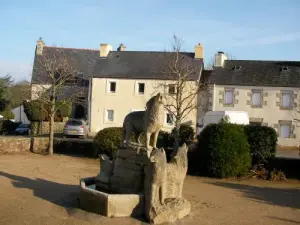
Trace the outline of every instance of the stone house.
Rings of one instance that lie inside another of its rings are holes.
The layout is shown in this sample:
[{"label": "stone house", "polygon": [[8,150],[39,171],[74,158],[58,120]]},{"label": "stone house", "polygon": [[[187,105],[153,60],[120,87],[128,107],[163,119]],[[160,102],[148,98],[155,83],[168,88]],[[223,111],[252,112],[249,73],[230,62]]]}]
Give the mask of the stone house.
[{"label": "stone house", "polygon": [[[61,51],[72,58],[72,64],[79,73],[78,74],[85,82],[85,91],[82,97],[87,102],[83,109],[79,106],[75,106],[71,117],[82,117],[82,114],[87,119],[90,126],[90,132],[95,133],[104,128],[109,127],[122,127],[124,118],[127,114],[133,111],[145,110],[145,103],[159,90],[157,84],[163,82],[167,84],[168,92],[173,95],[174,88],[169,77],[160,72],[160,68],[168,53],[164,52],[138,51],[125,51],[125,46],[121,44],[117,51],[113,51],[112,46],[102,43],[99,50],[64,48],[52,47],[46,46],[42,40],[38,40],[35,53],[34,68],[32,76],[32,99],[38,98],[33,94],[43,85],[47,87],[47,82],[43,80],[39,71],[38,63],[39,57],[52,51]],[[195,52],[182,52],[181,55],[195,68],[195,72],[189,76],[189,85],[194,85],[194,81],[200,79],[201,74],[203,67],[203,47],[199,44],[195,46]],[[193,109],[183,122],[190,124],[196,129],[196,122],[198,115],[197,109]],[[163,129],[169,131],[174,127],[174,123],[170,114],[166,110],[165,115],[165,123]]]},{"label": "stone house", "polygon": [[218,52],[215,56],[215,66],[209,77],[209,85],[208,102],[209,110],[216,111],[230,110],[233,111],[244,111],[248,112],[250,119],[250,123],[265,126],[269,126],[275,128],[278,134],[278,144],[284,146],[298,146],[300,138],[300,129],[296,120],[300,118],[298,111],[299,104],[300,76],[300,61],[270,61],[248,60],[228,60],[226,55],[222,52]]}]

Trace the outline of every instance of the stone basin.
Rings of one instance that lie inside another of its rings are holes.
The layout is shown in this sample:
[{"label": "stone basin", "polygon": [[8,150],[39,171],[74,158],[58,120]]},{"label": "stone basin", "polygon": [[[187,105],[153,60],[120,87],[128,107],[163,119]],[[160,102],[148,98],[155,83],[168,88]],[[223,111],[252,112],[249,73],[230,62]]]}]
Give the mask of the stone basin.
[{"label": "stone basin", "polygon": [[81,208],[87,211],[103,215],[109,217],[123,217],[134,216],[136,217],[144,215],[144,194],[126,194],[110,193],[106,190],[95,190],[95,177],[90,177],[88,178],[84,178],[80,180],[80,208]]}]

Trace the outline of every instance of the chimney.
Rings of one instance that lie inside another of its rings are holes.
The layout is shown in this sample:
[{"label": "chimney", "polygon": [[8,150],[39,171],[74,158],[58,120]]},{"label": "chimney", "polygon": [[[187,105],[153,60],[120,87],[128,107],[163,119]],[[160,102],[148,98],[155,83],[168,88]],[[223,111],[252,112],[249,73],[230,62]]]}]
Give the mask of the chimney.
[{"label": "chimney", "polygon": [[44,48],[45,44],[41,37],[40,37],[38,41],[36,43],[36,53],[35,51],[36,55],[42,55],[43,51],[43,46]]},{"label": "chimney", "polygon": [[125,51],[126,49],[126,47],[122,42],[117,49],[117,51]]},{"label": "chimney", "polygon": [[215,58],[215,63],[214,63],[215,65],[213,66],[218,67],[223,67],[224,65],[224,61],[228,59],[228,58],[225,54],[224,52],[220,51],[216,53]]},{"label": "chimney", "polygon": [[110,53],[109,52],[113,50],[111,45],[107,44],[100,44],[100,57],[108,57],[106,56]]},{"label": "chimney", "polygon": [[202,43],[198,43],[195,47],[195,54],[194,58],[197,59],[203,59],[204,57],[204,49],[202,45],[200,44]]}]

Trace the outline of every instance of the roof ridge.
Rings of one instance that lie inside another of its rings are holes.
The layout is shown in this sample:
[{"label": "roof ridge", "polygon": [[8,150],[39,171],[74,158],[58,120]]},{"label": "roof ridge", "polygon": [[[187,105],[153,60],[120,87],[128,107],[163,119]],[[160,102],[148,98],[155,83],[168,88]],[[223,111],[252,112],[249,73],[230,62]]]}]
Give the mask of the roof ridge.
[{"label": "roof ridge", "polygon": [[300,63],[300,61],[290,60],[252,60],[236,59],[227,59],[224,61],[242,61],[247,62],[247,61],[251,62],[249,61],[254,62],[296,62]]},{"label": "roof ridge", "polygon": [[[120,51],[114,50],[109,52],[125,52],[136,53],[134,52],[143,53],[173,53],[175,52],[163,51],[126,51],[128,50],[124,51]],[[189,53],[194,54],[194,52],[179,52],[182,53]]]},{"label": "roof ridge", "polygon": [[101,51],[97,49],[93,49],[81,48],[69,48],[63,47],[49,46],[45,46],[43,47],[50,48],[64,49],[71,50],[77,50],[92,51]]}]

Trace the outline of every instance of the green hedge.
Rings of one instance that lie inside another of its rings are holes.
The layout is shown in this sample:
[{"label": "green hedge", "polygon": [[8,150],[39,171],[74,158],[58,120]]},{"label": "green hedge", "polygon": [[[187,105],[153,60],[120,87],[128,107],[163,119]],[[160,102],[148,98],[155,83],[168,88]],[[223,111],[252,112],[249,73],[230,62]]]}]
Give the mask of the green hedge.
[{"label": "green hedge", "polygon": [[247,140],[243,127],[238,125],[232,124],[223,123],[219,124],[212,124],[204,128],[200,135],[198,140],[197,159],[198,172],[203,175],[222,178],[228,177],[239,176],[245,175],[248,171],[251,165],[251,160],[250,147]]},{"label": "green hedge", "polygon": [[[50,108],[46,106],[43,106],[42,102],[41,101],[37,99],[38,100],[33,100],[29,102],[24,101],[23,103],[24,107],[24,111],[29,121],[49,121],[49,117],[47,112],[49,112]],[[70,117],[72,109],[72,102],[68,102],[68,103],[63,104],[59,100],[56,104],[57,113],[55,117],[55,121],[62,121],[63,116],[64,117]]]},{"label": "green hedge", "polygon": [[[96,154],[102,153],[106,154],[111,157],[112,156],[112,152],[116,151],[121,144],[122,142],[122,127],[109,127],[111,128],[106,128],[98,132],[94,138],[93,145],[94,145],[95,153]],[[159,148],[163,147],[166,151],[171,147],[173,146],[172,138],[170,138],[170,133],[164,131],[160,131],[159,134],[157,142],[157,147]],[[142,143],[145,143],[145,137],[146,136],[142,135],[141,140]],[[132,141],[135,141],[134,134],[135,133],[132,133],[131,138]]]},{"label": "green hedge", "polygon": [[108,156],[112,157],[112,153],[118,149],[122,142],[122,127],[109,127],[111,128],[106,128],[98,132],[94,138],[93,143],[95,154],[99,154],[99,153],[108,155]]},{"label": "green hedge", "polygon": [[243,127],[248,138],[248,142],[250,146],[252,157],[252,164],[254,165],[267,163],[270,160],[274,159],[275,157],[277,142],[277,134],[274,128],[263,126],[259,126],[247,125]]}]

